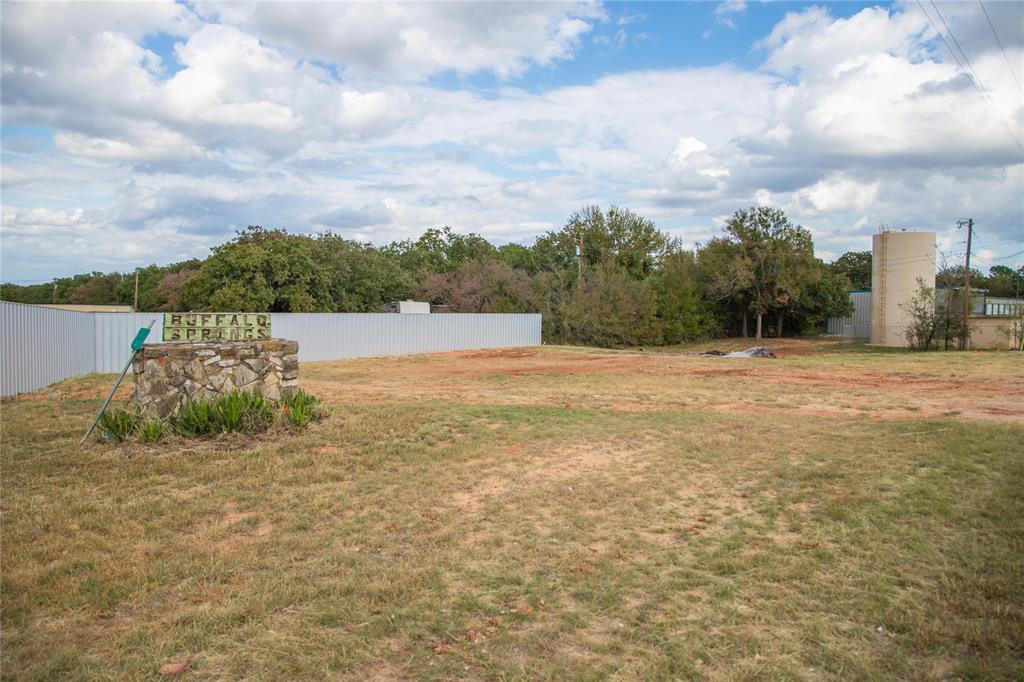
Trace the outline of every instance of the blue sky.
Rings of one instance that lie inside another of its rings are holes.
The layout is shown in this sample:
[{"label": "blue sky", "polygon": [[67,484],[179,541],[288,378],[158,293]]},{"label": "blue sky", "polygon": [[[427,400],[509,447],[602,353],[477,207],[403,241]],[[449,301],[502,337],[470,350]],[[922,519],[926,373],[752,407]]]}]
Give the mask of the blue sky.
[{"label": "blue sky", "polygon": [[[572,211],[586,204],[627,205],[690,245],[712,238],[733,211],[750,205],[773,204],[810,229],[824,258],[866,248],[879,225],[934,230],[943,255],[955,262],[965,251],[955,220],[977,218],[979,266],[1024,262],[1002,257],[1024,248],[1024,88],[1024,3],[985,3],[1007,54],[1003,55],[977,3],[595,3],[235,4],[154,2],[142,3],[5,4],[2,51],[2,221],[0,225],[0,279],[27,282],[90,270],[119,270],[201,256],[249,223],[303,232],[331,229],[352,238],[386,244],[443,224],[496,241],[529,243],[538,233],[558,228]],[[935,31],[948,25],[974,69],[957,65]]]}]

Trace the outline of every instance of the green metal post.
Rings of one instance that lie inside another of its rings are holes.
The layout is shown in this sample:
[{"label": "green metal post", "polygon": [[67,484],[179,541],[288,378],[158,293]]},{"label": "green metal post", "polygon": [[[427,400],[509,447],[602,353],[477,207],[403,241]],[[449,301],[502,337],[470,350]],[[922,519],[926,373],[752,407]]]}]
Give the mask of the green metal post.
[{"label": "green metal post", "polygon": [[103,404],[95,416],[89,428],[78,444],[80,447],[93,431],[103,413],[109,405],[121,382],[134,361],[136,355],[141,348],[151,329],[156,320],[153,320],[146,328],[140,328],[131,344],[132,354]]}]

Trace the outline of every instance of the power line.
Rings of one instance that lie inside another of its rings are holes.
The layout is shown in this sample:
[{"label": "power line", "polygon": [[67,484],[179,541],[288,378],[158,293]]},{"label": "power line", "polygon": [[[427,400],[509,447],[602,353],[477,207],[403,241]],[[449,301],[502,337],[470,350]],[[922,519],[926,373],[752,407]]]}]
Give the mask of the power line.
[{"label": "power line", "polygon": [[934,21],[924,8],[921,0],[917,0],[917,4],[922,13],[926,17],[953,57],[959,67],[963,70],[963,65],[960,59],[949,44],[944,35],[938,28]]},{"label": "power line", "polygon": [[[1020,239],[1002,239],[994,236],[990,242],[988,236],[986,239],[981,245],[983,248],[987,248],[991,250],[992,243],[999,244],[1007,243],[1020,244]],[[1024,216],[1024,213],[1010,222],[1003,225],[997,230],[1002,230],[1008,228],[1021,220]],[[977,230],[975,230],[975,242],[979,242],[977,235]]]},{"label": "power line", "polygon": [[962,73],[968,77],[972,84],[997,116],[1004,129],[1020,150],[1024,153],[1024,146],[1017,137],[989,95],[966,55],[960,47],[955,37],[936,6],[933,0],[929,0],[933,8],[947,30],[974,76],[972,77],[964,68],[964,64],[952,48],[942,32],[931,17],[925,10],[920,0],[917,0],[917,4],[943,42],[956,62]]},{"label": "power line", "polygon": [[997,257],[993,257],[979,256],[976,254],[971,254],[984,260],[992,262],[997,261],[1008,260],[1024,254],[1024,250],[1022,250],[1008,255]]},{"label": "power line", "polygon": [[1020,214],[1014,219],[998,228],[995,230],[1002,230],[1008,228],[1012,226],[1018,222],[1023,218],[1024,218],[1024,214]]},{"label": "power line", "polygon": [[988,14],[982,0],[978,0],[982,10],[986,18],[998,45],[1003,55],[1009,70],[1018,88],[1023,95],[1024,93],[1024,88],[1021,84],[1000,40],[993,23]]},{"label": "power line", "polygon": [[992,98],[983,82],[956,38],[954,34],[942,15],[934,0],[928,0],[959,51],[974,78],[975,86],[987,101],[1019,148],[1024,152],[1024,146],[1017,137],[1012,128],[1006,121],[995,102]]},{"label": "power line", "polygon": [[1013,197],[1007,202],[1002,205],[998,208],[990,212],[976,222],[980,222],[982,220],[986,220],[992,216],[1000,212],[1017,200],[1024,198],[1024,194],[1018,194]]}]

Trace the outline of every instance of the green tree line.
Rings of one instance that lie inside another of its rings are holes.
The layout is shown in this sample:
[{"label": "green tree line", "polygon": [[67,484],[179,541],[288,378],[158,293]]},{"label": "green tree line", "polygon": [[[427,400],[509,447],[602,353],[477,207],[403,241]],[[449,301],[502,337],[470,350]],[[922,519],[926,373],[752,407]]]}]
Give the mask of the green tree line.
[{"label": "green tree line", "polygon": [[[815,256],[811,234],[775,208],[759,207],[735,212],[719,236],[691,250],[627,208],[590,206],[573,213],[561,229],[540,235],[531,246],[512,244],[496,246],[477,234],[460,235],[447,227],[428,229],[417,239],[375,246],[346,239],[330,232],[309,236],[252,225],[213,250],[207,259],[139,269],[139,309],[143,311],[380,312],[389,302],[411,298],[429,301],[439,312],[540,312],[543,316],[543,332],[546,342],[612,346],[668,344],[724,335],[793,335],[815,330],[829,317],[851,312],[847,289],[870,287],[870,252],[850,252],[828,265]],[[133,304],[135,273],[93,273],[30,286],[2,284],[0,298],[25,303]],[[989,280],[1018,284],[1012,277],[994,268]],[[972,273],[972,285],[983,288],[986,277]]]}]

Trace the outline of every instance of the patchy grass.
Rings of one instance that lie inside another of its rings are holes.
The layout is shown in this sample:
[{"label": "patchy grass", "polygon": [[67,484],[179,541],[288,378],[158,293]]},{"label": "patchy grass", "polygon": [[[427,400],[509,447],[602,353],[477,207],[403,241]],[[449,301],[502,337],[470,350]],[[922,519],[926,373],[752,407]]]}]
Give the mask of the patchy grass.
[{"label": "patchy grass", "polygon": [[[1024,426],[1015,415],[993,415],[964,404],[955,387],[975,382],[1021,388],[1021,364],[1010,354],[895,355],[827,352],[795,345],[778,360],[735,361],[557,348],[303,365],[303,384],[325,399],[331,415],[303,432],[255,440],[228,435],[200,443],[73,447],[98,404],[106,377],[89,377],[2,405],[2,675],[9,679],[154,677],[165,663],[187,663],[184,674],[208,678],[513,678],[1019,679],[1024,676]],[[872,401],[887,405],[869,410],[844,379],[870,374]],[[785,375],[804,375],[803,384],[783,383]],[[808,391],[819,409],[805,408]]]}]

